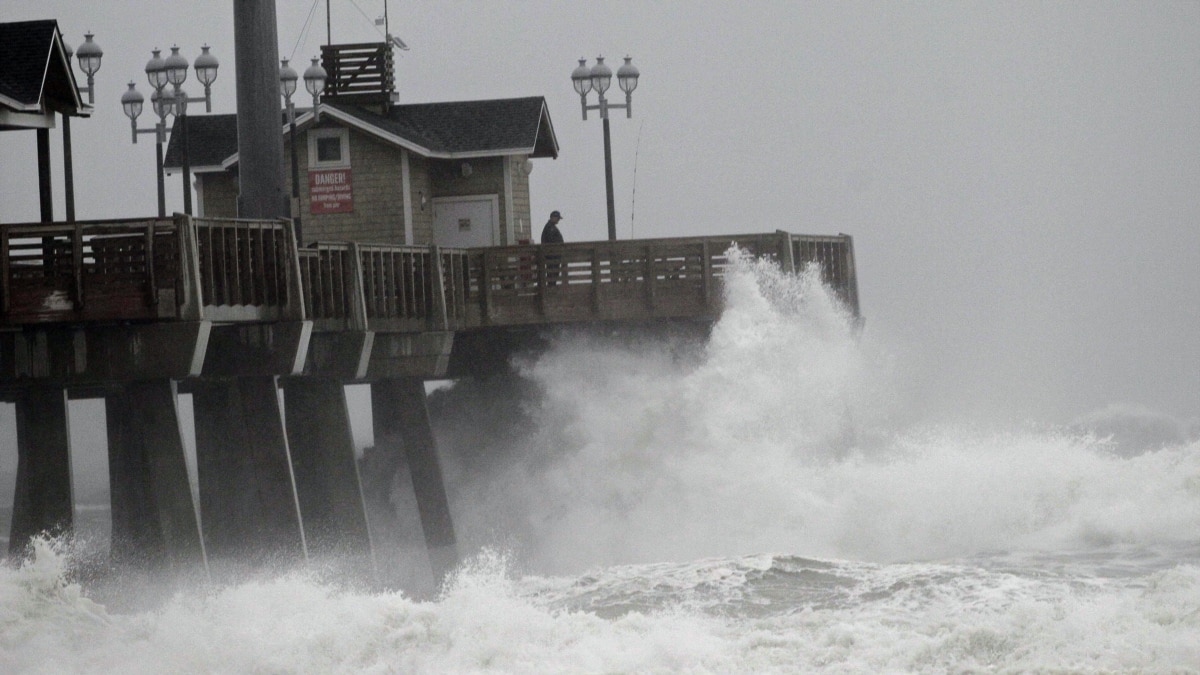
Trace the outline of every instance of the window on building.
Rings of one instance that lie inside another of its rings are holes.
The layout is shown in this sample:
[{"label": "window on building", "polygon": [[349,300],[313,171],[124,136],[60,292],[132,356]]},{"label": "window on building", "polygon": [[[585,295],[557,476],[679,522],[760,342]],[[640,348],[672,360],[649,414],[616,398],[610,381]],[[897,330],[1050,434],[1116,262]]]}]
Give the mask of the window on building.
[{"label": "window on building", "polygon": [[350,163],[348,130],[344,128],[334,128],[330,129],[317,129],[310,131],[308,135],[309,163],[310,168],[349,167]]}]

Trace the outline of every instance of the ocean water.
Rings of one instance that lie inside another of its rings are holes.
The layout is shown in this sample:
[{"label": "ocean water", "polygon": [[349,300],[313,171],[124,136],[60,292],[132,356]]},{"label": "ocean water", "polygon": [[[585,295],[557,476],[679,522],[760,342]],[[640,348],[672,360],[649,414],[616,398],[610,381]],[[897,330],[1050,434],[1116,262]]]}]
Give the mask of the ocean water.
[{"label": "ocean water", "polygon": [[[359,584],[322,568],[270,571],[233,584],[160,584],[143,579],[94,581],[87,573],[88,541],[39,540],[34,557],[20,567],[0,567],[0,673],[389,673],[1200,672],[1200,445],[1196,427],[1133,408],[1106,409],[1070,425],[937,426],[899,422],[889,359],[871,350],[813,272],[785,278],[769,265],[741,259],[727,285],[726,310],[705,344],[627,335],[558,334],[549,353],[518,359],[516,377],[456,386],[431,398],[461,548],[469,558],[430,598]],[[412,510],[400,480],[392,500],[402,513]]]}]

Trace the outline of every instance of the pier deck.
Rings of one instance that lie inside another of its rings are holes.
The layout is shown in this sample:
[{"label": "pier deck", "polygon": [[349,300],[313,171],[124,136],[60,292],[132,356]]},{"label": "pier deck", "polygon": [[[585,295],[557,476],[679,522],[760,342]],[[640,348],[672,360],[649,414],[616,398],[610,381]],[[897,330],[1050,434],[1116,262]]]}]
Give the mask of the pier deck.
[{"label": "pier deck", "polygon": [[[178,347],[165,338],[182,334],[185,344],[198,332],[303,333],[308,352],[276,364],[279,375],[322,374],[350,383],[398,375],[442,378],[454,335],[576,323],[686,319],[713,320],[719,312],[727,249],[734,244],[792,270],[808,262],[820,262],[825,280],[856,313],[857,295],[851,237],[774,233],[466,249],[350,243],[322,243],[299,249],[286,221],[217,220],[178,215],[172,218],[54,224],[0,225],[0,390],[9,392],[26,382],[52,380],[67,387],[163,377],[179,380],[209,374],[242,374],[236,354],[231,365],[213,360],[212,352],[186,355],[204,368],[181,368]],[[152,354],[123,354],[117,341],[140,338],[160,338],[157,363]],[[261,366],[258,352],[251,363]]]}]

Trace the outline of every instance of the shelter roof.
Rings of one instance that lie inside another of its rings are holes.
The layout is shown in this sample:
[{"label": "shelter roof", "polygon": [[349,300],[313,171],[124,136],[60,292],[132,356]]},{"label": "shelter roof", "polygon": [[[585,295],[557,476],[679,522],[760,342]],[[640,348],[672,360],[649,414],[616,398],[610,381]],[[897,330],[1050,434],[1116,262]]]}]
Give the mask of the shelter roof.
[{"label": "shelter roof", "polygon": [[75,116],[89,116],[93,108],[82,101],[70,63],[70,59],[56,21],[50,19],[31,21],[0,23],[0,129],[10,129],[46,126],[36,121],[51,113]]}]

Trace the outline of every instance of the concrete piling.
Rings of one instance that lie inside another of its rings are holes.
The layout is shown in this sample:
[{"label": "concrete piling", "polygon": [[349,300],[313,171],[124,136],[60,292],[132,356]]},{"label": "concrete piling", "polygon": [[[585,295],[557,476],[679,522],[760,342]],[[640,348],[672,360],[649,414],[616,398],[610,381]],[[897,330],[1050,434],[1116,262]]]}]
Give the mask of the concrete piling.
[{"label": "concrete piling", "polygon": [[287,433],[297,491],[309,551],[313,556],[334,554],[370,562],[372,550],[344,387],[339,381],[319,378],[293,378],[283,381]]},{"label": "concrete piling", "polygon": [[196,431],[197,461],[203,534],[210,562],[234,560],[246,563],[295,562],[307,558],[302,521],[292,471],[290,454],[275,376],[200,381],[193,389],[193,403]]},{"label": "concrete piling", "polygon": [[109,472],[111,493],[112,539],[111,555],[114,562],[152,569],[163,568],[187,572],[206,569],[206,559],[197,508],[189,482],[178,410],[176,384],[169,380],[131,383],[108,395],[105,400],[109,456]]},{"label": "concrete piling", "polygon": [[9,543],[9,555],[22,556],[31,538],[41,532],[69,530],[73,524],[73,495],[70,458],[69,418],[66,391],[58,386],[31,386],[20,392],[15,401],[18,451],[18,468]]},{"label": "concrete piling", "polygon": [[377,381],[371,384],[371,400],[376,450],[402,456],[409,467],[430,563],[435,580],[439,583],[456,567],[459,561],[456,539],[441,467],[429,418],[423,380],[415,378],[398,378]]}]

